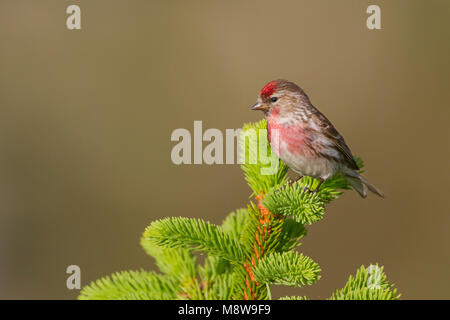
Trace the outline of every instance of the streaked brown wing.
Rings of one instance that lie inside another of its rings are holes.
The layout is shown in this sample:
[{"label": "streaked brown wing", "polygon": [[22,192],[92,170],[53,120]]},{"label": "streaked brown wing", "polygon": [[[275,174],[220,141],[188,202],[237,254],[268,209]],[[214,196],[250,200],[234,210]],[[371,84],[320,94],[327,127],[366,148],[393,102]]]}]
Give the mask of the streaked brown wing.
[{"label": "streaked brown wing", "polygon": [[318,110],[314,107],[314,112],[312,115],[314,121],[323,129],[323,133],[331,140],[333,141],[335,146],[337,150],[341,153],[343,161],[347,164],[348,167],[355,170],[359,169],[355,161],[351,152],[344,139],[335,128],[327,118]]}]

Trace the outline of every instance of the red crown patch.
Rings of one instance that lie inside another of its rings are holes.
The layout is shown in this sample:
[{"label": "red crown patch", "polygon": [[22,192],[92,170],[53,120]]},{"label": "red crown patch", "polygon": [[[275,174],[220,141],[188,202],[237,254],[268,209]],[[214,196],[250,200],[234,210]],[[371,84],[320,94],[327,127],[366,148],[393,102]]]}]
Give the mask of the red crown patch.
[{"label": "red crown patch", "polygon": [[276,81],[272,81],[265,85],[263,89],[260,91],[260,95],[265,97],[269,97],[271,95],[275,92],[275,88],[277,84],[277,82]]}]

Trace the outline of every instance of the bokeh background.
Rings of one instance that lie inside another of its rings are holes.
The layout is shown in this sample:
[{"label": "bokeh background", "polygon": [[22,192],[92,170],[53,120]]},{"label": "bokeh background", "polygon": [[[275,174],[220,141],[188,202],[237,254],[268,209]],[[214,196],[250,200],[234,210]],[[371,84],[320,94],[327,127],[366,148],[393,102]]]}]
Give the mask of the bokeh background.
[{"label": "bokeh background", "polygon": [[[204,128],[239,128],[244,122],[260,120],[261,114],[249,110],[264,83],[280,77],[297,82],[343,134],[354,153],[366,160],[366,176],[386,193],[384,201],[371,195],[365,200],[350,191],[329,206],[324,220],[310,227],[301,249],[323,268],[322,279],[312,287],[302,289],[275,287],[272,295],[299,294],[315,299],[327,298],[335,288],[341,287],[359,265],[380,262],[405,299],[448,299],[450,282],[449,225],[449,146],[450,4],[449,0],[346,1],[221,1],[217,0],[175,1],[121,1],[1,0],[0,13],[0,299],[74,299],[79,291],[66,289],[67,265],[80,265],[83,285],[106,274],[125,269],[154,268],[154,263],[139,246],[140,235],[152,220],[169,216],[200,217],[218,224],[231,210],[246,206],[250,192],[238,165],[174,165],[171,161],[171,132],[177,128],[193,129],[193,120],[202,120]],[[82,31],[69,31],[66,27],[66,7],[71,4],[81,5]],[[366,29],[366,7],[377,3],[382,9],[382,31]]]}]

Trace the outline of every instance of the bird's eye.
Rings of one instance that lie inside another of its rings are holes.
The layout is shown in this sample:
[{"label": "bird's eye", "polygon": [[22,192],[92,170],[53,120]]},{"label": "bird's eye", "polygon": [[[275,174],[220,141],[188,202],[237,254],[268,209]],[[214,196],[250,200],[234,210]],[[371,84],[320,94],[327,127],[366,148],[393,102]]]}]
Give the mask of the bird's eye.
[{"label": "bird's eye", "polygon": [[273,102],[275,102],[279,99],[276,97],[272,97],[271,100]]}]

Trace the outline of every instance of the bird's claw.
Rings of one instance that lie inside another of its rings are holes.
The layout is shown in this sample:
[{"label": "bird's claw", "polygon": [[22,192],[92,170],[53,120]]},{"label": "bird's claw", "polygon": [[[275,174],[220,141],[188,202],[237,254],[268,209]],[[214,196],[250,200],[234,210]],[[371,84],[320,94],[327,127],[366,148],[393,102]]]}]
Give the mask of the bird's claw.
[{"label": "bird's claw", "polygon": [[304,189],[303,192],[308,191],[313,194],[317,194],[319,191],[320,186],[321,186],[324,181],[322,179],[314,190],[311,190],[307,185]]},{"label": "bird's claw", "polygon": [[296,182],[303,178],[303,176],[299,176],[299,177],[295,179],[290,181],[289,186],[290,187]]},{"label": "bird's claw", "polygon": [[314,194],[318,192],[318,191],[317,189],[313,190],[311,190],[307,185],[303,190],[304,193],[307,191],[310,193]]}]

